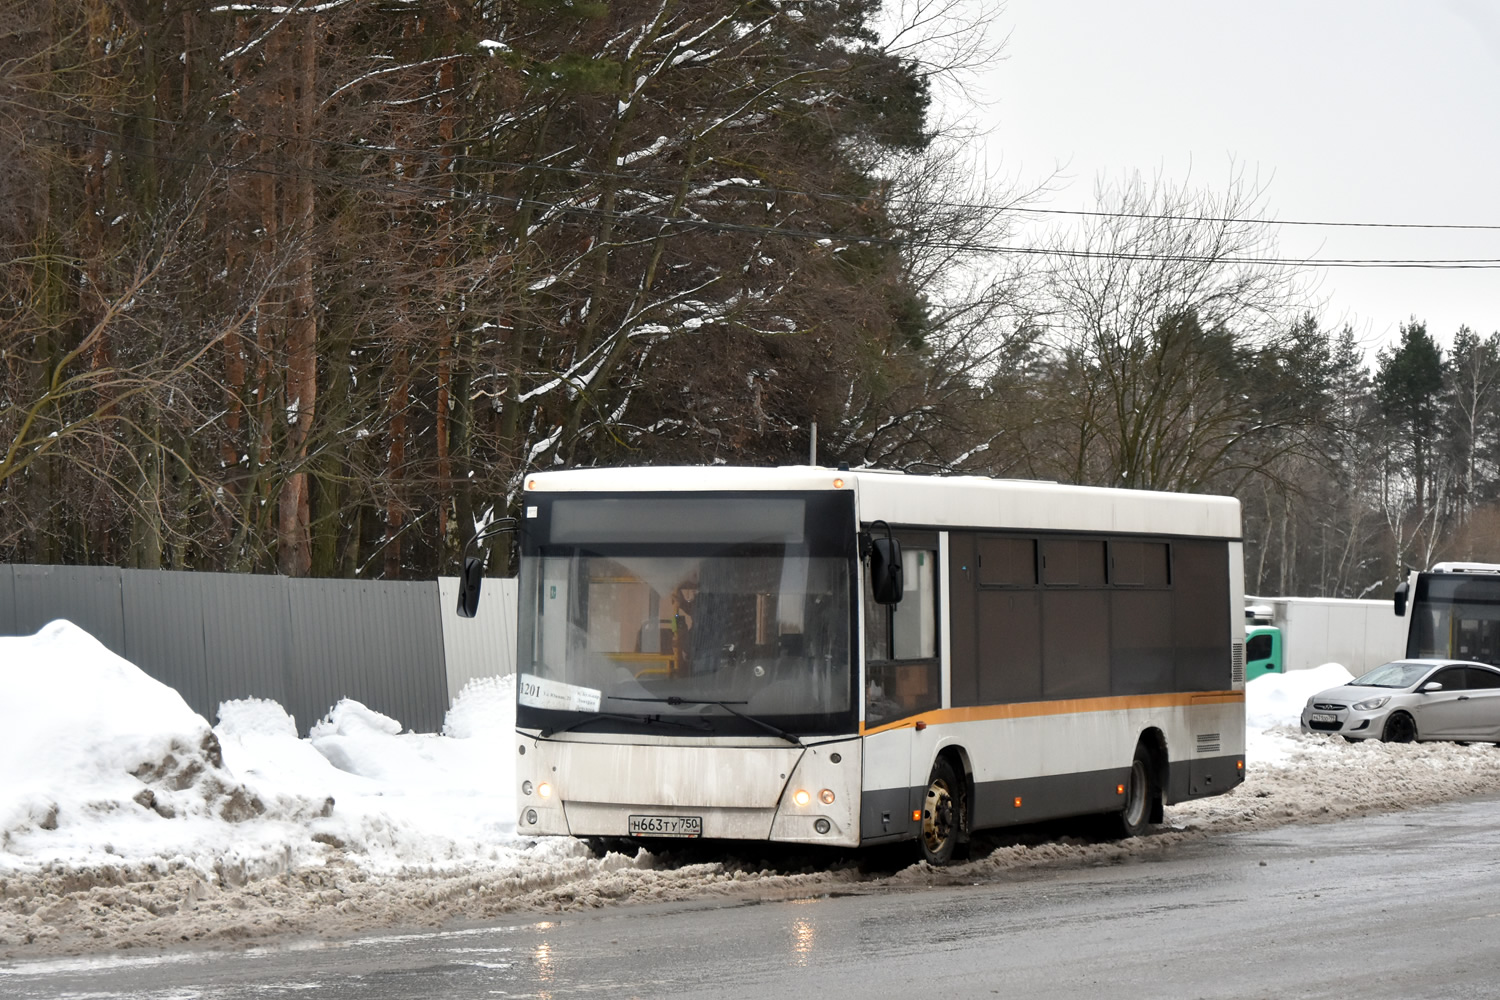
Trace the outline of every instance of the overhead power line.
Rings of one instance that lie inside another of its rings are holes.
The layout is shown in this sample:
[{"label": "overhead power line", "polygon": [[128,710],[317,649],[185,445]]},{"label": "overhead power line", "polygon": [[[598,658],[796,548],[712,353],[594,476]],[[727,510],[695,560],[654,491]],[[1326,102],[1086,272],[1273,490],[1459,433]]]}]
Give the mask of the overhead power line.
[{"label": "overhead power line", "polygon": [[[411,180],[377,179],[361,173],[343,173],[324,168],[307,170],[297,167],[272,167],[242,163],[215,163],[207,152],[196,158],[174,156],[153,148],[143,152],[154,160],[217,170],[280,177],[313,176],[328,183],[337,183],[375,193],[403,194],[408,201],[451,201],[519,207],[523,204],[570,216],[627,223],[650,223],[658,226],[721,233],[734,233],[892,248],[920,248],[983,254],[1133,261],[1153,261],[1300,268],[1310,267],[1451,270],[1500,269],[1500,258],[1311,258],[1109,251],[990,243],[799,229],[786,227],[663,215],[650,212],[607,211],[558,200],[467,190],[460,187],[424,184]],[[1099,212],[1087,214],[1172,221],[1239,222],[1275,222],[1212,217]],[[69,121],[69,128],[128,141],[130,137],[120,132]],[[779,193],[812,194],[747,184],[739,187],[761,196]],[[312,141],[368,152],[399,152],[375,147],[324,140]],[[937,207],[976,207],[960,203],[928,202]],[[853,196],[828,194],[829,198],[863,201]],[[603,174],[640,183],[626,174]],[[66,140],[52,137],[60,145]]]},{"label": "overhead power line", "polygon": [[[981,210],[998,209],[1011,213],[1092,218],[1117,218],[1295,227],[1500,232],[1500,223],[1447,223],[1245,218],[1232,216],[1054,208],[1017,205],[998,206],[983,203],[940,199],[902,198],[903,203],[924,207]],[[675,185],[681,182],[681,176],[654,178],[642,171],[595,170],[576,166],[520,162],[480,156],[453,147],[465,145],[461,140],[444,147],[392,147],[342,140],[308,138],[258,130],[257,135],[289,142],[306,142],[323,147],[428,160],[453,160],[519,172],[546,173],[645,184]],[[763,195],[782,195],[854,203],[866,201],[867,197],[834,192],[820,192],[791,187],[730,181],[722,184],[721,189],[747,190]],[[185,122],[107,110],[110,117],[228,135],[234,123]],[[126,140],[125,133],[107,130],[94,130]]]}]

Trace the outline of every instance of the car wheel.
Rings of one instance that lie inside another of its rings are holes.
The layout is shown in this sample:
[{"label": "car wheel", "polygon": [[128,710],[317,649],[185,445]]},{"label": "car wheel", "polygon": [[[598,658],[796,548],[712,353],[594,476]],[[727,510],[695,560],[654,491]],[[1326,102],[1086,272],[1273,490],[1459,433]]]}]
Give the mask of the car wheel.
[{"label": "car wheel", "polygon": [[920,844],[923,860],[934,866],[942,866],[952,861],[959,850],[967,819],[967,797],[964,785],[947,759],[939,757],[934,763],[923,805]]},{"label": "car wheel", "polygon": [[1137,746],[1125,790],[1125,801],[1120,811],[1112,817],[1111,832],[1120,838],[1138,837],[1146,832],[1150,824],[1151,806],[1157,794],[1149,753],[1144,746]]},{"label": "car wheel", "polygon": [[1389,716],[1385,724],[1382,735],[1383,742],[1408,743],[1415,742],[1418,736],[1415,722],[1411,715],[1405,712],[1397,712]]}]

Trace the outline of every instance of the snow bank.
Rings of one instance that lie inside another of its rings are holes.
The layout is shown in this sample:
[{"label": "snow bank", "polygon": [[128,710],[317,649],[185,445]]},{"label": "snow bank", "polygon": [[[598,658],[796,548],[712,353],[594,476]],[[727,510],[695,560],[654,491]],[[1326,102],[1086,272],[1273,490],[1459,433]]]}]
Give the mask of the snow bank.
[{"label": "snow bank", "polygon": [[514,675],[503,677],[488,677],[469,680],[445,717],[443,735],[458,739],[485,738],[511,732],[514,727],[515,698]]},{"label": "snow bank", "polygon": [[1284,674],[1265,674],[1247,683],[1245,688],[1246,706],[1247,766],[1261,765],[1284,766],[1299,746],[1301,712],[1309,697],[1325,689],[1346,683],[1353,678],[1348,670],[1338,663],[1329,663],[1310,670],[1291,671]]},{"label": "snow bank", "polygon": [[1252,730],[1264,730],[1279,726],[1299,727],[1301,712],[1308,698],[1322,690],[1348,683],[1353,677],[1346,668],[1336,663],[1329,663],[1310,670],[1291,671],[1285,674],[1265,674],[1246,684],[1246,727]]},{"label": "snow bank", "polygon": [[214,844],[204,861],[224,855],[228,828],[259,815],[263,806],[224,768],[219,745],[206,721],[190,709],[177,692],[152,679],[70,623],[58,621],[30,637],[0,638],[0,764],[6,779],[0,787],[0,869],[26,863],[27,858],[81,866],[107,859],[169,858],[195,844]]},{"label": "snow bank", "polygon": [[355,856],[368,870],[437,869],[479,861],[515,863],[515,854],[530,844],[515,838],[512,750],[513,717],[502,710],[503,684],[476,685],[475,705],[459,696],[454,726],[471,730],[467,740],[401,732],[401,723],[346,698],[300,740],[293,720],[277,703],[250,698],[221,704],[216,728],[190,709],[178,693],[155,680],[70,623],[58,621],[31,637],[0,638],[0,765],[7,777],[0,789],[0,872],[117,866],[164,871],[180,868],[235,881]]}]

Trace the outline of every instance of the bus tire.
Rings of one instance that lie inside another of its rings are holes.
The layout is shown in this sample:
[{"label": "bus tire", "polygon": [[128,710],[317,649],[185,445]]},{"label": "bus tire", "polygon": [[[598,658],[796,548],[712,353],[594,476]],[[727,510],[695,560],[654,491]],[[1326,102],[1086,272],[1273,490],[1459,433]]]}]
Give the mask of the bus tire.
[{"label": "bus tire", "polygon": [[1120,838],[1138,837],[1145,833],[1150,825],[1152,806],[1159,796],[1150,752],[1145,745],[1137,745],[1125,789],[1125,801],[1119,812],[1112,817],[1113,832]]},{"label": "bus tire", "polygon": [[939,757],[934,762],[922,808],[922,825],[919,842],[923,860],[933,866],[942,866],[951,862],[959,851],[967,827],[967,788],[947,758]]}]

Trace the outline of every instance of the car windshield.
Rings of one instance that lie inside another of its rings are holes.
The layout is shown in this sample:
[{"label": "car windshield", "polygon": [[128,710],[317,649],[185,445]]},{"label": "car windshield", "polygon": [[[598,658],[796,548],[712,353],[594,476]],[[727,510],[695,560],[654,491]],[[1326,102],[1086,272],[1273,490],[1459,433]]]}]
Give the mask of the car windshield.
[{"label": "car windshield", "polygon": [[1406,688],[1412,686],[1433,669],[1433,664],[1398,661],[1384,664],[1348,683],[1353,686],[1393,688]]},{"label": "car windshield", "polygon": [[587,732],[627,731],[644,719],[692,724],[699,733],[766,731],[751,720],[770,720],[774,729],[809,732],[828,727],[833,717],[853,714],[850,558],[826,553],[827,547],[805,532],[803,500],[692,501],[665,499],[625,508],[616,501],[555,501],[546,544],[522,556],[518,722],[543,728],[587,726]]}]

